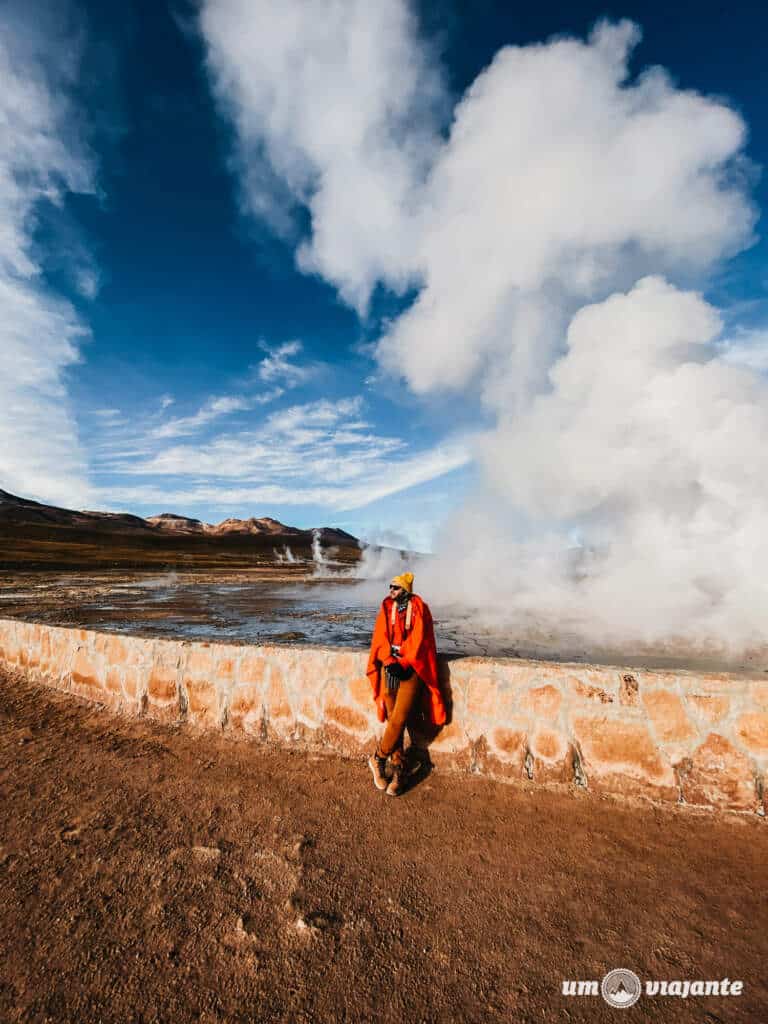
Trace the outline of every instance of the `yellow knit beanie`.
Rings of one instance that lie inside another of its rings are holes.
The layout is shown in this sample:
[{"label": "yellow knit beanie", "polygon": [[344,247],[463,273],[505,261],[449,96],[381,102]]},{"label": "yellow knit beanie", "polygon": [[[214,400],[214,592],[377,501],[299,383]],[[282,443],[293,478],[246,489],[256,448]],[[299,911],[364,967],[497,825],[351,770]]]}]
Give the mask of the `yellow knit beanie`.
[{"label": "yellow knit beanie", "polygon": [[407,572],[394,577],[391,581],[392,584],[401,586],[407,593],[412,593],[414,577],[413,573]]}]

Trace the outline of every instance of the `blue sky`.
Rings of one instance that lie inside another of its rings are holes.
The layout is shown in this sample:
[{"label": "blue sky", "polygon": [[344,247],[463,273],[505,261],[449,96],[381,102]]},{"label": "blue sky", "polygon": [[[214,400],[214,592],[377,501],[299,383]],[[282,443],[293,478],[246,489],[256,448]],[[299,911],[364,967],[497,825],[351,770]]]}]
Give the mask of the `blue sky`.
[{"label": "blue sky", "polygon": [[[430,373],[447,356],[427,338],[410,337],[406,371],[377,345],[414,303],[429,273],[392,253],[421,243],[404,228],[389,241],[379,229],[375,184],[362,180],[359,206],[329,187],[341,214],[310,204],[318,175],[357,174],[354,159],[340,172],[345,136],[331,156],[309,127],[296,143],[290,123],[260,135],[264,99],[247,78],[262,53],[247,40],[284,29],[263,12],[275,5],[210,3],[197,6],[162,1],[33,3],[9,9],[5,45],[10,57],[2,71],[43,119],[21,118],[5,142],[19,153],[28,134],[47,143],[9,162],[7,181],[36,179],[34,188],[0,208],[23,236],[14,248],[34,262],[34,301],[57,304],[57,323],[45,323],[46,345],[30,343],[36,376],[8,396],[5,464],[0,458],[0,486],[43,500],[150,514],[171,510],[214,522],[229,516],[270,515],[297,526],[338,525],[359,535],[430,547],[434,530],[475,486],[474,439],[499,420],[500,402],[470,372]],[[755,212],[765,208],[767,182],[758,169],[768,161],[768,82],[764,70],[768,15],[753,5],[706,3],[674,12],[668,5],[537,4],[532,7],[477,1],[418,4],[380,66],[416,53],[420,72],[397,114],[424,127],[402,143],[420,151],[406,171],[418,176],[448,135],[455,106],[503,46],[525,47],[567,34],[584,41],[599,18],[634,20],[643,32],[629,59],[631,76],[657,63],[668,70],[674,87],[716,97],[741,115],[750,135],[729,168]],[[721,312],[730,344],[761,355],[766,329],[768,270],[760,220],[677,278],[700,289]],[[344,91],[375,112],[400,87],[396,65],[370,98],[377,66],[359,62]],[[300,120],[316,101],[299,90],[283,106]],[[257,89],[282,88],[281,70],[269,65]],[[11,368],[23,366],[27,351],[20,333],[6,351],[20,351]],[[243,55],[227,18],[242,18]],[[23,91],[27,78],[40,86],[36,100]],[[515,131],[513,108],[499,125]],[[54,138],[69,155],[50,153]],[[301,254],[308,238],[314,247],[307,261]],[[330,115],[337,83],[328,84]]]}]

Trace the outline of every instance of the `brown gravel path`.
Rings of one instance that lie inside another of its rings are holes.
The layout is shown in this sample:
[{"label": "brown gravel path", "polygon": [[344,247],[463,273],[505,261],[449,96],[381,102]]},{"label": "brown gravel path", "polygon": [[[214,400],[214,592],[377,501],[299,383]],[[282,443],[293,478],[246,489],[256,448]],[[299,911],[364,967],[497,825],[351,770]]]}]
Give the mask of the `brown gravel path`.
[{"label": "brown gravel path", "polygon": [[[508,1022],[559,1021],[756,1022],[768,1019],[768,912],[765,899],[768,829],[762,820],[624,805],[587,794],[554,793],[435,772],[400,799],[376,792],[362,763],[192,735],[185,730],[122,719],[54,691],[0,678],[0,1022],[234,1022],[247,1021]],[[650,979],[741,979],[746,986],[742,997],[644,998],[628,1011],[609,1008],[600,998],[561,996],[562,979],[596,979],[619,965]]]}]

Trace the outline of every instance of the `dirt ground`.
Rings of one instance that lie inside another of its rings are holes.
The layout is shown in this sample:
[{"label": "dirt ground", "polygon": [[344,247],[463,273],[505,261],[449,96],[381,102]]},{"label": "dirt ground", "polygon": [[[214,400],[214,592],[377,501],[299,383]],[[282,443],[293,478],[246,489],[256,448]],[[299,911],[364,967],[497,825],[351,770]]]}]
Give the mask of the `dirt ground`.
[{"label": "dirt ground", "polygon": [[[760,819],[622,804],[586,793],[556,793],[433,771],[396,800],[376,791],[363,762],[215,738],[119,717],[68,696],[16,680],[0,679],[0,1021],[5,1022],[199,1022],[292,1021],[524,1022],[559,1021],[758,1022],[767,1017],[768,911],[765,898],[768,828]],[[731,979],[745,982],[741,997],[645,998],[628,1010],[611,1009],[600,997],[563,997],[562,980],[598,979],[615,966],[631,968],[643,979]]]}]

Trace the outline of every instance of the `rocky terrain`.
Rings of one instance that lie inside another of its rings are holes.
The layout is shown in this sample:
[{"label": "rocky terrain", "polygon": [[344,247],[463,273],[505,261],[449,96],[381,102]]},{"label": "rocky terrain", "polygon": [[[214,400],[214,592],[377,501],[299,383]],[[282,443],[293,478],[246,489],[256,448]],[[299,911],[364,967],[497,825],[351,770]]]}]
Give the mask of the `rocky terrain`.
[{"label": "rocky terrain", "polygon": [[111,569],[178,568],[207,570],[248,568],[274,562],[276,553],[288,545],[297,558],[310,558],[314,538],[340,562],[355,562],[359,556],[359,542],[351,534],[337,528],[298,529],[268,517],[226,520],[216,525],[173,513],[165,512],[145,519],[130,514],[71,510],[43,504],[0,490],[0,570],[75,569],[80,568]]}]

